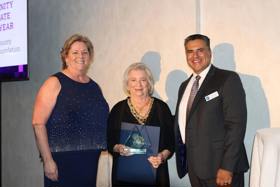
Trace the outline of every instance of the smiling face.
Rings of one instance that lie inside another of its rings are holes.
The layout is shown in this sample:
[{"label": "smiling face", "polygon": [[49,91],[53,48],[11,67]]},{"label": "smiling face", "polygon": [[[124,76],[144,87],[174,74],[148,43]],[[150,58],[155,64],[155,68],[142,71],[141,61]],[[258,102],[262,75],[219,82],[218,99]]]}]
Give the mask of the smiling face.
[{"label": "smiling face", "polygon": [[149,96],[149,85],[147,76],[145,71],[140,69],[134,69],[129,72],[128,75],[127,89],[130,95],[130,97],[145,97]]},{"label": "smiling face", "polygon": [[90,55],[86,45],[84,42],[77,41],[72,44],[66,57],[65,56],[65,61],[67,65],[67,68],[80,71],[85,71],[88,69],[91,62],[90,57]]},{"label": "smiling face", "polygon": [[186,43],[185,48],[187,62],[191,69],[197,74],[201,73],[203,70],[207,68],[211,61],[211,51],[210,49],[203,40],[199,39],[195,39],[195,40],[188,41],[188,43]]}]

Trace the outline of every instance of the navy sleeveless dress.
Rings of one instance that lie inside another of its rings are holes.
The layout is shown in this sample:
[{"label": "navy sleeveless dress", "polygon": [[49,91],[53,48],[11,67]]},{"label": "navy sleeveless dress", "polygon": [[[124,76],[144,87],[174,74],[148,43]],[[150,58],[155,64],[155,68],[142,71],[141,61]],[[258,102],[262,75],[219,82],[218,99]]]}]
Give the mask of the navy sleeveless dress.
[{"label": "navy sleeveless dress", "polygon": [[58,169],[58,181],[54,182],[46,177],[44,181],[45,187],[96,187],[96,179],[98,160],[102,149],[106,149],[106,137],[107,119],[109,111],[108,105],[98,85],[92,79],[87,83],[80,83],[71,79],[64,74],[60,72],[53,75],[60,81],[61,89],[54,108],[50,116],[46,125],[48,135],[48,139],[53,158],[57,165]]}]

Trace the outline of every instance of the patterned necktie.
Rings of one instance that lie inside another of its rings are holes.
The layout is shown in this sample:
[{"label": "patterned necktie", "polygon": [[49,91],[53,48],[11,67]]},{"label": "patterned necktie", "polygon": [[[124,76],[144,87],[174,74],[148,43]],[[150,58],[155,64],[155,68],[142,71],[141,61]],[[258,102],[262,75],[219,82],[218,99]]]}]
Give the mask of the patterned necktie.
[{"label": "patterned necktie", "polygon": [[193,84],[191,90],[187,105],[187,118],[188,118],[190,110],[192,106],[193,102],[198,90],[199,86],[199,79],[202,78],[198,75],[194,78],[196,79]]}]

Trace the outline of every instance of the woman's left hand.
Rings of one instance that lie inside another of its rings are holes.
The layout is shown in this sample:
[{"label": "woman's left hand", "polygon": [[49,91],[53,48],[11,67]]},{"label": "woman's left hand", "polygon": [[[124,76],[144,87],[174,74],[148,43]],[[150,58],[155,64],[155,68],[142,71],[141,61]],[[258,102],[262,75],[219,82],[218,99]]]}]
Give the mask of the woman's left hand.
[{"label": "woman's left hand", "polygon": [[160,153],[158,154],[156,155],[158,156],[150,156],[148,159],[148,160],[154,168],[158,168],[160,164],[162,164],[164,161],[163,155]]}]

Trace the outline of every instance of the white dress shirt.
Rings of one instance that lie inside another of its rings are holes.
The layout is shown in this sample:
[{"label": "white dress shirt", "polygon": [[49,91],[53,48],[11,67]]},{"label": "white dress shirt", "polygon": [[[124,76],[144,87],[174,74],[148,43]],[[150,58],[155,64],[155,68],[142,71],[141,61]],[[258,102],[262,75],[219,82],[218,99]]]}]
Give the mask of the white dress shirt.
[{"label": "white dress shirt", "polygon": [[[193,73],[191,78],[187,86],[183,95],[179,106],[178,119],[179,126],[181,137],[184,144],[185,142],[185,133],[187,114],[187,106],[188,100],[191,90],[193,84],[196,79],[197,74]],[[198,75],[200,76],[199,83],[199,89],[207,74],[208,73],[211,66],[210,64],[209,66]]]}]

